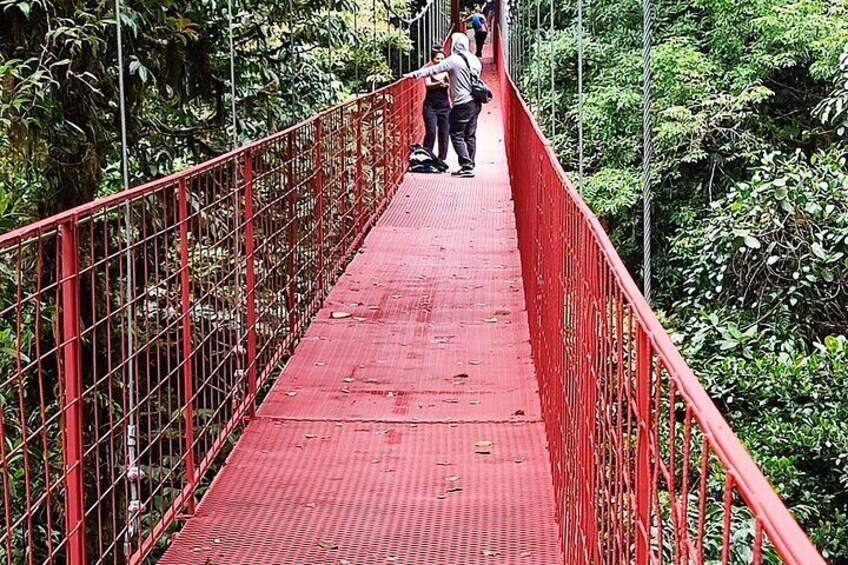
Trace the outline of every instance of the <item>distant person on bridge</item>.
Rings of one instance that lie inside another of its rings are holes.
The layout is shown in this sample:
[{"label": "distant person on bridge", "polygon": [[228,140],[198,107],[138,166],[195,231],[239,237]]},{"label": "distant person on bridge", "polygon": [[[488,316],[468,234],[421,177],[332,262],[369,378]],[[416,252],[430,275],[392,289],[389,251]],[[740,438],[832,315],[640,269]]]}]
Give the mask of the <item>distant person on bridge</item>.
[{"label": "distant person on bridge", "polygon": [[482,12],[482,10],[479,6],[475,8],[474,13],[466,18],[465,22],[471,22],[474,32],[476,47],[476,55],[478,58],[482,57],[484,44],[488,35],[488,28],[487,19]]},{"label": "distant person on bridge", "polygon": [[460,169],[451,174],[461,177],[473,177],[476,153],[476,133],[478,118],[482,107],[481,103],[474,100],[472,93],[472,75],[479,77],[482,72],[482,64],[479,59],[469,52],[469,38],[463,33],[454,33],[451,38],[452,46],[452,54],[437,65],[424,67],[407,75],[411,78],[422,78],[448,72],[452,106],[449,117],[450,133],[451,141],[459,159]]},{"label": "distant person on bridge", "polygon": [[[423,145],[432,154],[438,134],[438,156],[443,162],[447,158],[450,130],[449,116],[451,111],[451,107],[449,95],[449,81],[448,72],[427,76],[425,83],[426,87],[426,95],[423,107],[423,117],[425,128],[425,133]],[[438,46],[434,46],[431,50],[431,65],[435,66],[440,64],[445,58],[444,50]]]}]

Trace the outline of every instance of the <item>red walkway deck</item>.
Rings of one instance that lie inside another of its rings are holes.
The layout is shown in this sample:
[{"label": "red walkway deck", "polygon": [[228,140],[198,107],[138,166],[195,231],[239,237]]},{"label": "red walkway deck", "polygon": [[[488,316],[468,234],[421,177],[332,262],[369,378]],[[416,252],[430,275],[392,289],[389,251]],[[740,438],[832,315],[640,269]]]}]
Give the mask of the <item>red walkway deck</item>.
[{"label": "red walkway deck", "polygon": [[[532,362],[497,96],[481,115],[478,175],[474,180],[428,175],[407,177],[399,192],[330,296],[214,484],[161,562],[168,564],[432,564],[513,563],[551,565],[560,563],[549,465]],[[332,312],[349,312],[350,318],[333,319]]]}]

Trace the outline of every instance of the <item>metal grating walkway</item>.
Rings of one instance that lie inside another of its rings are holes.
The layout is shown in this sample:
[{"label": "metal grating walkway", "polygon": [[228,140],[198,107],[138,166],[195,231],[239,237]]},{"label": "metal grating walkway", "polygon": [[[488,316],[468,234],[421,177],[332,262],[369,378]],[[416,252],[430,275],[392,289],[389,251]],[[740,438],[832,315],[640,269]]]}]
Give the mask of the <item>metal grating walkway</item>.
[{"label": "metal grating walkway", "polygon": [[[242,564],[351,565],[380,564],[465,565],[479,563],[555,565],[561,563],[549,463],[532,362],[499,106],[498,95],[480,116],[478,175],[472,180],[440,175],[409,175],[333,291],[203,501],[160,562],[166,564]],[[335,319],[332,313],[348,313],[350,317]]]}]

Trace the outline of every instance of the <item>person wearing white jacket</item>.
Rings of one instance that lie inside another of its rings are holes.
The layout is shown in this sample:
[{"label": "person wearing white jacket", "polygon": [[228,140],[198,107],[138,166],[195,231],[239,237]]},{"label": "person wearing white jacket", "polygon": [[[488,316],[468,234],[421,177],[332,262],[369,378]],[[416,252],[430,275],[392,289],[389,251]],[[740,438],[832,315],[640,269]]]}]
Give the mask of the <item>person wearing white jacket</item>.
[{"label": "person wearing white jacket", "polygon": [[476,153],[476,134],[478,118],[482,107],[481,103],[475,101],[472,95],[472,76],[479,77],[482,72],[482,62],[469,51],[469,39],[464,33],[454,33],[451,38],[452,42],[451,55],[438,64],[424,67],[405,76],[416,79],[447,72],[452,106],[449,118],[451,142],[459,158],[460,169],[451,174],[462,177],[473,177]]}]

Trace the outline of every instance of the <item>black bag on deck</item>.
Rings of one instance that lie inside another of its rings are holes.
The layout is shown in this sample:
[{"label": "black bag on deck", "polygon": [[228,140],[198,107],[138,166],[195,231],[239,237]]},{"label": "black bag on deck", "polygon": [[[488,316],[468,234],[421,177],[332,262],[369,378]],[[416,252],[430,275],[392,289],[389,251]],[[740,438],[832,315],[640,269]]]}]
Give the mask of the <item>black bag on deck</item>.
[{"label": "black bag on deck", "polygon": [[424,173],[441,173],[446,172],[449,168],[447,164],[425,148],[417,144],[411,146],[409,161],[409,172]]}]

